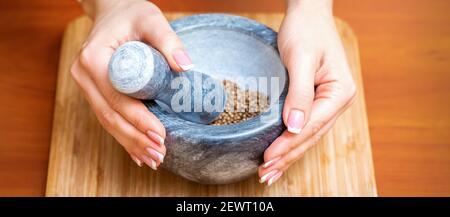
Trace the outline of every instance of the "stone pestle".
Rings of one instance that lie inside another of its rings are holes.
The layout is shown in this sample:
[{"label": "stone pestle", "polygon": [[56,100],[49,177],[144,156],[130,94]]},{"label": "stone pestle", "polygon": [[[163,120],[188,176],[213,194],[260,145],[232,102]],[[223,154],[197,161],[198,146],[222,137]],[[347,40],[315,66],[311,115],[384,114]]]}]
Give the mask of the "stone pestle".
[{"label": "stone pestle", "polygon": [[198,123],[207,124],[213,121],[223,112],[226,102],[226,96],[222,82],[209,76],[209,75],[191,70],[182,73],[172,71],[162,54],[155,49],[144,43],[137,41],[130,41],[123,44],[115,51],[110,60],[109,65],[109,79],[113,87],[120,92],[136,99],[147,100],[153,99],[163,103],[180,117],[186,120]]}]

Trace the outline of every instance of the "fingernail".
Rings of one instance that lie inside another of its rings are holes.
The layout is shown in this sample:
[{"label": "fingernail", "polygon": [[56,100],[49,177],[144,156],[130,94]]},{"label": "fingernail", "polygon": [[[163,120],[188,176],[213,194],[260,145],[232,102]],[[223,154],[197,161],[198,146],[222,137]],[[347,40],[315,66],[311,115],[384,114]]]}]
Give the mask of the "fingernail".
[{"label": "fingernail", "polygon": [[270,160],[262,165],[263,168],[267,168],[272,165],[282,157],[277,157],[273,159],[271,160]]},{"label": "fingernail", "polygon": [[153,170],[157,170],[156,162],[153,160],[151,160],[151,167]]},{"label": "fingernail", "polygon": [[148,134],[149,138],[156,142],[160,145],[162,145],[160,146],[164,145],[164,139],[158,134],[154,132],[149,130],[148,132],[147,130],[147,136]]},{"label": "fingernail", "polygon": [[288,131],[295,134],[299,134],[302,129],[304,122],[304,112],[297,109],[291,109],[291,110],[288,117]]},{"label": "fingernail", "polygon": [[133,156],[132,157],[133,161],[140,167],[142,167],[142,161],[140,161],[137,157]]},{"label": "fingernail", "polygon": [[161,164],[162,162],[163,164],[164,155],[160,153],[152,148],[147,147],[146,149],[149,154],[153,156],[157,157]]},{"label": "fingernail", "polygon": [[185,71],[187,71],[193,68],[194,66],[192,63],[191,59],[189,57],[186,52],[182,50],[178,50],[173,53],[173,57],[178,66]]},{"label": "fingernail", "polygon": [[269,186],[279,179],[282,175],[283,174],[281,171],[277,173],[270,178],[268,182],[268,186]]},{"label": "fingernail", "polygon": [[273,170],[269,172],[262,176],[259,181],[260,183],[264,183],[269,177],[277,172],[277,170]]},{"label": "fingernail", "polygon": [[146,165],[147,165],[154,170],[157,170],[156,163],[157,162],[152,159],[144,155],[142,157]]}]

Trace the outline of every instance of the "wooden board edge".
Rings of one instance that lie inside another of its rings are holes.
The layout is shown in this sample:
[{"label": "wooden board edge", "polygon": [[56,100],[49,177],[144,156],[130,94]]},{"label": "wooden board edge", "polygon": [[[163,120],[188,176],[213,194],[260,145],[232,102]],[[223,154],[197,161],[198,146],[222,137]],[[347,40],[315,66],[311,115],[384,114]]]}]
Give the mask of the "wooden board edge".
[{"label": "wooden board edge", "polygon": [[50,146],[49,157],[49,161],[47,171],[47,176],[46,185],[45,196],[57,196],[57,191],[56,186],[58,171],[55,167],[57,167],[58,160],[56,159],[61,156],[58,156],[57,153],[58,145],[54,143],[56,143],[56,136],[55,132],[57,131],[58,123],[59,118],[58,117],[59,113],[57,112],[60,108],[59,100],[62,96],[60,85],[63,85],[63,80],[64,76],[61,76],[65,69],[63,63],[64,60],[68,54],[67,49],[66,41],[71,39],[68,36],[74,27],[80,23],[84,22],[84,20],[89,19],[85,14],[76,18],[68,24],[64,31],[61,43],[62,44],[58,63],[57,81],[56,88],[55,100],[54,105],[54,110],[52,126],[52,132]]},{"label": "wooden board edge", "polygon": [[[356,74],[360,74],[359,75],[354,82],[360,85],[361,92],[358,92],[356,96],[360,98],[363,109],[362,108],[363,114],[363,119],[366,131],[368,138],[369,154],[371,158],[370,161],[374,162],[373,160],[372,145],[370,137],[369,125],[366,102],[365,97],[362,68],[361,66],[359,46],[358,40],[354,31],[348,23],[343,20],[339,18],[335,17],[335,22],[340,24],[347,33],[346,33],[349,38],[355,48],[355,53],[354,57],[356,62],[356,70],[357,70]],[[373,188],[372,190],[374,194],[373,196],[376,197],[378,196],[374,164],[372,162],[372,169],[371,167],[372,174],[372,178]]]}]

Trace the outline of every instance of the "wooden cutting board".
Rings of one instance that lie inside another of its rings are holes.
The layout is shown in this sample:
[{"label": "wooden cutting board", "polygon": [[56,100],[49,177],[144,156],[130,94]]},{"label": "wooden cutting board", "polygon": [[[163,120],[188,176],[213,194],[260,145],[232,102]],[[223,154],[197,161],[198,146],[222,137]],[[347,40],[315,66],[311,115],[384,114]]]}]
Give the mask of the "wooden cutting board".
[{"label": "wooden cutting board", "polygon": [[[292,166],[279,181],[269,187],[259,184],[256,175],[250,179],[234,184],[215,186],[200,185],[186,180],[162,169],[155,172],[147,167],[139,168],[117,142],[102,128],[69,74],[70,66],[90,30],[92,23],[87,17],[80,17],[68,25],[64,35],[60,59],[50,156],[46,192],[46,196],[376,196],[376,190],[370,141],[357,42],[355,35],[345,22],[336,18],[336,23],[346,50],[351,68],[358,87],[358,96],[355,102],[338,120],[330,132],[323,137],[319,144],[307,152],[304,157]],[[259,21],[278,31],[283,14],[239,14]],[[184,13],[166,13],[169,20],[190,14]]]}]

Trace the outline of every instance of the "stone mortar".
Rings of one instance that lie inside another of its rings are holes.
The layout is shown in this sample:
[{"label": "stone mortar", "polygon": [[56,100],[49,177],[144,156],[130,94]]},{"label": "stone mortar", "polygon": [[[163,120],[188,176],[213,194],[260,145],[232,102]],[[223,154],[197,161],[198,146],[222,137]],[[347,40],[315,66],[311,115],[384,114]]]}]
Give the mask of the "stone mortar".
[{"label": "stone mortar", "polygon": [[[278,94],[264,93],[270,97],[270,108],[258,116],[249,120],[235,124],[218,126],[195,123],[181,119],[153,100],[143,101],[150,111],[158,117],[166,128],[166,141],[167,153],[162,167],[174,173],[192,181],[206,184],[225,184],[240,181],[256,174],[258,166],[262,163],[264,151],[285,129],[281,116],[282,108],[287,91],[288,81],[287,72],[280,59],[277,47],[277,33],[268,27],[253,20],[237,16],[222,14],[203,14],[199,15],[189,16],[171,22],[171,26],[183,42],[197,70],[219,79],[235,80],[239,76],[249,76],[267,78],[270,85],[268,89],[274,88]],[[255,87],[246,83],[249,79],[244,79],[235,82],[251,89]],[[271,83],[272,76],[279,79]]]}]

